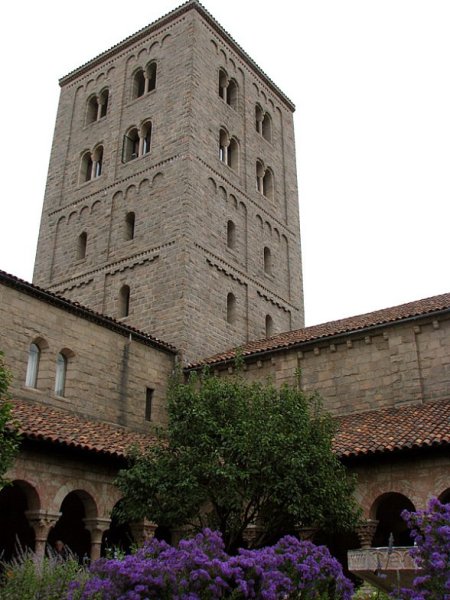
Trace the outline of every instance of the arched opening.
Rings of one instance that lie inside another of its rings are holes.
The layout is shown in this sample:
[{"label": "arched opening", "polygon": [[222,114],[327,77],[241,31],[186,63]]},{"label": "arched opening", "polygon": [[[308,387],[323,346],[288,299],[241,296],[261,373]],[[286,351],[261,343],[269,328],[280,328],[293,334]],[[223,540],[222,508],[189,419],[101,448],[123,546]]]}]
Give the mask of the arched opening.
[{"label": "arched opening", "polygon": [[161,525],[158,525],[158,526],[155,531],[154,536],[157,540],[162,541],[164,541],[171,545],[172,541],[172,533],[169,527]]},{"label": "arched opening", "polygon": [[77,259],[80,260],[85,258],[86,257],[87,245],[87,234],[86,232],[82,232],[78,237],[77,248]]},{"label": "arched opening", "polygon": [[100,103],[100,111],[99,118],[102,118],[106,116],[108,108],[109,98],[109,91],[110,90],[106,89],[101,92],[99,101]]},{"label": "arched opening", "polygon": [[117,513],[118,509],[120,509],[121,500],[114,506],[111,515],[111,521],[109,529],[105,531],[102,537],[101,556],[114,556],[116,551],[127,554],[131,553],[131,551],[134,541],[131,529],[128,523],[124,523],[118,518]]},{"label": "arched opening", "polygon": [[130,300],[130,289],[128,285],[123,285],[120,290],[119,295],[119,317],[121,318],[129,316]]},{"label": "arched opening", "polygon": [[227,225],[227,244],[228,248],[233,249],[235,248],[236,244],[236,228],[234,223],[232,220],[228,220]]},{"label": "arched opening", "polygon": [[221,129],[219,135],[219,157],[220,161],[226,163],[224,164],[228,164],[228,150],[229,138],[227,132],[223,129]]},{"label": "arched opening", "polygon": [[407,497],[399,493],[392,492],[384,494],[376,500],[371,510],[371,513],[375,519],[379,521],[373,540],[372,546],[377,547],[389,546],[390,542],[391,534],[393,539],[393,545],[398,546],[413,546],[413,541],[409,535],[409,531],[405,521],[401,516],[402,510],[414,511],[415,507]]},{"label": "arched opening", "polygon": [[262,123],[264,116],[262,109],[259,105],[255,105],[255,127],[256,131],[260,134],[262,134]]},{"label": "arched opening", "polygon": [[272,140],[272,120],[269,114],[270,113],[265,112],[262,122],[261,129],[262,136],[268,141],[271,142]]},{"label": "arched opening", "polygon": [[135,231],[135,214],[134,212],[130,212],[126,214],[125,223],[125,241],[134,239]]},{"label": "arched opening", "polygon": [[133,128],[124,136],[123,153],[123,162],[128,162],[135,159],[139,156],[139,144],[140,142],[139,137],[139,133],[137,128]]},{"label": "arched opening", "polygon": [[35,343],[31,343],[29,348],[27,368],[26,375],[25,386],[32,388],[37,388],[37,383],[39,368],[40,356],[41,352],[39,346]]},{"label": "arched opening", "polygon": [[274,323],[272,318],[270,315],[266,315],[265,320],[265,336],[266,338],[270,337],[275,334],[274,333]]},{"label": "arched opening", "polygon": [[230,105],[233,109],[237,109],[238,97],[238,86],[235,80],[231,79],[229,82],[227,89],[226,100],[227,104]]},{"label": "arched opening", "polygon": [[69,493],[64,499],[60,508],[61,516],[56,524],[49,534],[48,539],[49,545],[54,548],[57,541],[61,540],[67,548],[77,556],[80,561],[90,556],[91,544],[91,537],[89,532],[85,526],[84,519],[88,516],[90,512],[96,514],[96,510],[95,505],[91,497],[85,492],[78,490]]},{"label": "arched opening", "polygon": [[156,89],[156,79],[157,67],[156,62],[150,62],[146,69],[147,73],[147,90],[145,91],[149,92],[152,91]]},{"label": "arched opening", "polygon": [[227,163],[233,170],[238,171],[239,163],[239,148],[237,140],[235,138],[231,138],[230,143],[228,149],[228,161]]},{"label": "arched opening", "polygon": [[103,157],[103,148],[102,146],[98,146],[95,150],[93,156],[93,176],[94,178],[98,178],[102,173]]},{"label": "arched opening", "polygon": [[20,481],[16,481],[4,488],[0,492],[0,556],[2,561],[7,561],[16,556],[23,550],[28,548],[34,551],[35,538],[35,534],[33,529],[29,523],[25,514],[27,510],[37,510],[39,507],[39,499],[35,490],[30,484]]},{"label": "arched opening", "polygon": [[67,368],[68,360],[66,356],[61,352],[57,356],[56,363],[55,386],[55,394],[59,396],[63,397],[65,393],[65,388],[67,372]]},{"label": "arched opening", "polygon": [[230,324],[234,324],[236,320],[236,299],[234,295],[235,294],[229,293],[227,296],[227,322]]},{"label": "arched opening", "polygon": [[258,160],[256,163],[256,188],[262,195],[264,188],[263,184],[264,172],[264,167],[261,161]]},{"label": "arched opening", "polygon": [[150,151],[151,146],[152,130],[152,122],[148,122],[143,125],[142,130],[142,154],[145,155],[149,153]]},{"label": "arched opening", "polygon": [[80,182],[83,183],[91,180],[92,176],[92,172],[93,164],[92,156],[90,152],[86,152],[82,157],[81,163],[80,174]]},{"label": "arched opening", "polygon": [[270,248],[266,247],[264,247],[263,255],[264,261],[264,272],[269,275],[272,275],[272,261],[271,252]]},{"label": "arched opening", "polygon": [[272,171],[270,169],[266,169],[263,179],[263,195],[270,199],[273,199],[274,195],[274,184]]},{"label": "arched opening", "polygon": [[133,99],[143,96],[145,92],[145,76],[142,68],[136,71],[133,77],[133,81],[132,96]]},{"label": "arched opening", "polygon": [[446,504],[450,503],[450,488],[448,488],[448,489],[442,492],[438,498],[441,503]]},{"label": "arched opening", "polygon": [[98,116],[98,110],[99,106],[97,96],[95,95],[88,100],[87,106],[86,123],[87,124],[89,124],[96,121]]},{"label": "arched opening", "polygon": [[219,88],[218,90],[219,96],[222,100],[226,101],[227,95],[227,91],[228,77],[226,72],[222,69],[220,69],[219,72]]}]

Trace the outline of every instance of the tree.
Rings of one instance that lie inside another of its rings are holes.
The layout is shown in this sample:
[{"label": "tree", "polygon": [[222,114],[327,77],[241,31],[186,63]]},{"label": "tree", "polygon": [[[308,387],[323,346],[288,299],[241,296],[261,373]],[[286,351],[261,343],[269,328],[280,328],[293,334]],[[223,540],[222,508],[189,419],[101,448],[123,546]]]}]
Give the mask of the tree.
[{"label": "tree", "polygon": [[8,389],[11,379],[11,375],[4,365],[4,355],[0,351],[0,490],[9,482],[3,477],[6,472],[12,465],[14,458],[18,451],[19,441],[19,437],[11,416],[11,406],[7,401],[9,398]]},{"label": "tree", "polygon": [[355,483],[332,451],[333,423],[331,417],[322,411],[317,396],[308,397],[296,387],[286,385],[279,389],[269,383],[251,383],[238,376],[221,378],[205,373],[199,377],[193,374],[186,383],[179,376],[171,382],[168,397],[168,427],[160,435],[160,443],[141,456],[135,453],[130,459],[130,466],[119,473],[117,483],[124,494],[121,517],[131,519],[146,517],[160,525],[176,527],[188,524],[198,530],[206,526],[217,529],[222,533],[227,549],[232,549],[242,542],[242,536],[248,525],[257,522],[261,533],[254,545],[270,543],[282,535],[299,527],[316,526],[328,531],[353,529],[358,520],[359,511],[352,495]]}]

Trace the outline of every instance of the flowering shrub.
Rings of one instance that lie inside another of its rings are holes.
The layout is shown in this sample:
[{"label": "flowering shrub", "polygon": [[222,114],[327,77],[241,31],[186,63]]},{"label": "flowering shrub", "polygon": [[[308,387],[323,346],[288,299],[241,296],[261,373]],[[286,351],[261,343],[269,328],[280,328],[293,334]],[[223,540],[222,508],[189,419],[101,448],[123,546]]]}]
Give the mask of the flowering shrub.
[{"label": "flowering shrub", "polygon": [[309,542],[302,542],[290,536],[283,537],[276,545],[258,550],[240,550],[239,555],[231,557],[225,553],[221,535],[207,529],[193,539],[181,541],[176,549],[161,541],[151,540],[134,554],[121,560],[99,560],[91,566],[92,577],[83,585],[75,582],[69,595],[69,600],[142,600],[146,599],[175,600],[212,600],[219,599],[238,600],[250,598],[258,598],[268,600],[286,599],[307,600],[350,600],[352,593],[352,585],[344,576],[339,562],[331,556],[325,547],[318,547]]},{"label": "flowering shrub", "polygon": [[401,590],[400,596],[401,600],[450,600],[450,504],[443,504],[436,499],[432,499],[429,504],[428,509],[424,511],[412,512],[404,511],[402,515],[408,525],[415,543],[411,553],[421,571],[420,575],[414,579],[412,589]]}]

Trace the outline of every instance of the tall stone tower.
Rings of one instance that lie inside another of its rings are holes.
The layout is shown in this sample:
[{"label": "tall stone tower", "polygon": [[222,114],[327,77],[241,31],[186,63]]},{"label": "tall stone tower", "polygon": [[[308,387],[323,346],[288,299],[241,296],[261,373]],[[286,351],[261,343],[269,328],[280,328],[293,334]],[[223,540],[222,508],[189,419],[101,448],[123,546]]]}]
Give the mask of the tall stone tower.
[{"label": "tall stone tower", "polygon": [[192,0],[60,79],[61,90],[34,273],[35,283],[170,342],[182,350],[186,360],[194,360],[245,342],[303,326],[303,304],[293,118],[293,104],[196,0]]}]

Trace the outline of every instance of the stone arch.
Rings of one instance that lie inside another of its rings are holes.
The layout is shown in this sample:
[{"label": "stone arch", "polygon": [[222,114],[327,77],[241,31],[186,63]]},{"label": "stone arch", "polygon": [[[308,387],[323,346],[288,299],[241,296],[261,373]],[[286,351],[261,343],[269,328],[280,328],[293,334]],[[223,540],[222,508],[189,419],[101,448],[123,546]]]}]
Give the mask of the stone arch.
[{"label": "stone arch", "polygon": [[445,504],[450,503],[450,487],[449,487],[443,491],[438,497],[438,499],[441,503]]},{"label": "stone arch", "polygon": [[158,49],[159,49],[159,43],[158,41],[154,41],[148,48],[148,53],[149,55],[154,52]]},{"label": "stone arch", "polygon": [[115,71],[115,67],[113,66],[107,70],[107,78],[110,78],[111,74]]},{"label": "stone arch", "polygon": [[139,184],[138,188],[139,194],[139,195],[147,193],[150,191],[150,182],[148,178],[144,178]]},{"label": "stone arch", "polygon": [[88,93],[90,88],[91,88],[95,85],[95,81],[94,78],[92,78],[88,80],[85,85],[85,89]]},{"label": "stone arch", "polygon": [[217,185],[214,179],[210,177],[209,177],[207,181],[211,192],[215,194],[217,193]]},{"label": "stone arch", "polygon": [[264,91],[262,89],[260,93],[261,95],[261,96],[266,103],[267,103],[267,97]]},{"label": "stone arch", "polygon": [[96,83],[98,84],[101,83],[104,79],[105,81],[105,75],[104,73],[100,73],[97,77],[96,79]]},{"label": "stone arch", "polygon": [[213,48],[216,54],[217,54],[218,50],[218,46],[216,42],[212,39],[210,41]]},{"label": "stone arch", "polygon": [[130,525],[129,523],[122,523],[117,515],[117,508],[118,510],[123,499],[119,499],[114,505],[111,511],[111,520],[109,528],[102,534],[101,555],[104,556],[112,550],[118,550],[127,554],[131,552],[132,547],[135,542]]},{"label": "stone arch", "polygon": [[406,523],[401,516],[403,510],[415,511],[415,507],[411,500],[403,494],[398,492],[386,492],[377,497],[373,503],[370,510],[371,518],[378,521],[377,529],[373,538],[372,545],[376,547],[389,545],[392,538],[394,546],[410,546],[412,543]]},{"label": "stone arch", "polygon": [[112,198],[113,202],[119,202],[123,197],[123,192],[121,191],[117,191],[113,196]]},{"label": "stone arch", "polygon": [[258,97],[259,95],[259,90],[258,86],[254,83],[252,83],[252,87],[253,87],[255,92]]},{"label": "stone arch", "polygon": [[219,54],[224,62],[224,64],[227,64],[227,56],[223,49],[220,49],[219,52]]},{"label": "stone arch", "polygon": [[76,218],[78,215],[77,211],[71,211],[68,217],[68,225],[70,225],[72,220]]},{"label": "stone arch", "polygon": [[130,64],[131,63],[136,61],[136,56],[133,54],[127,58],[126,63],[127,69]]},{"label": "stone arch", "polygon": [[137,194],[136,193],[136,186],[133,184],[127,187],[125,194],[125,200],[128,202],[130,202],[130,200],[134,199]]},{"label": "stone arch", "polygon": [[97,200],[92,204],[91,209],[91,214],[95,214],[97,210],[98,209],[99,209],[101,205],[101,201],[99,200]]},{"label": "stone arch", "polygon": [[10,485],[3,488],[0,492],[0,554],[3,560],[9,560],[21,550],[29,549],[34,549],[35,545],[35,534],[27,516],[29,512],[38,512],[41,507],[41,500],[36,487],[24,480],[14,480]]},{"label": "stone arch", "polygon": [[263,230],[263,221],[262,217],[258,214],[256,216],[256,220],[258,225],[261,230]]},{"label": "stone arch", "polygon": [[159,172],[155,174],[152,181],[152,185],[156,187],[157,186],[161,185],[162,182],[164,178],[164,174],[163,172]]},{"label": "stone arch", "polygon": [[222,201],[226,201],[227,197],[227,193],[224,187],[223,186],[219,186],[217,192],[219,196]]},{"label": "stone arch", "polygon": [[137,61],[139,61],[145,56],[147,56],[148,52],[146,48],[143,48],[143,49],[139,51],[137,57]]},{"label": "stone arch", "polygon": [[88,206],[83,206],[80,211],[79,213],[80,219],[84,219],[88,216],[90,211]]},{"label": "stone arch", "polygon": [[168,34],[164,36],[161,41],[161,49],[168,41],[169,43],[170,38],[172,37],[171,34]]},{"label": "stone arch", "polygon": [[232,194],[229,195],[229,200],[231,204],[232,204],[234,209],[237,210],[238,206],[238,203],[236,197]]},{"label": "stone arch", "polygon": [[229,66],[230,66],[235,70],[236,70],[236,66],[234,61],[231,57],[229,60]]}]

